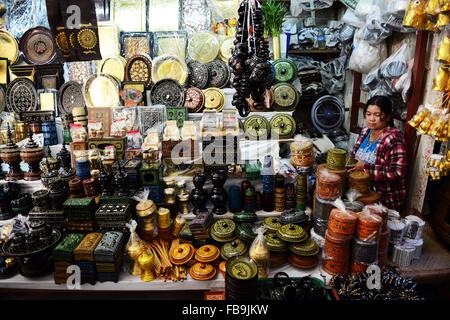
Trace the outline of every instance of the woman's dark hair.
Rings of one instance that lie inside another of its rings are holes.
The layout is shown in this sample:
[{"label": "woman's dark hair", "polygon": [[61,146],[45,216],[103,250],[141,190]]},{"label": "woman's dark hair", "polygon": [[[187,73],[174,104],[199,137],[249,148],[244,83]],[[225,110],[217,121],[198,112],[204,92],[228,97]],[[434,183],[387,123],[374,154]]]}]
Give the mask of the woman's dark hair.
[{"label": "woman's dark hair", "polygon": [[[364,116],[366,112],[369,105],[374,105],[378,106],[385,115],[387,117],[389,117],[392,113],[392,100],[389,98],[385,96],[374,96],[368,100],[364,109]],[[392,119],[387,123],[391,126],[393,126],[393,122]]]}]

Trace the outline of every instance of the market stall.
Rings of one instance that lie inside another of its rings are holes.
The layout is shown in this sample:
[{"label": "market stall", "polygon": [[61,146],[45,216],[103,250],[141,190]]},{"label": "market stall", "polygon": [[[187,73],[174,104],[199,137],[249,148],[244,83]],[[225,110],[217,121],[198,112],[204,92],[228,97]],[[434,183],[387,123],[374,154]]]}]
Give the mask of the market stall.
[{"label": "market stall", "polygon": [[[404,132],[414,128],[440,142],[440,154],[433,157],[428,173],[434,180],[447,175],[449,169],[448,130],[448,25],[450,12],[445,3],[417,5],[415,1],[255,1],[251,0],[109,1],[82,1],[69,16],[71,2],[29,0],[24,2],[0,1],[0,54],[1,163],[0,198],[1,253],[0,262],[0,289],[65,291],[74,280],[84,291],[214,291],[214,299],[237,300],[406,299],[419,300],[414,282],[450,278],[449,252],[439,244],[425,219],[404,210],[406,194],[388,184],[406,186],[402,145],[393,157],[386,147],[378,147],[380,165],[394,169],[383,177],[379,163],[363,162],[359,145],[364,145],[361,135],[353,151],[352,138],[360,108],[370,112],[382,103],[353,104],[350,123],[345,101],[349,99],[349,73],[365,75],[360,87],[369,100],[381,95],[394,101],[394,117]],[[435,32],[442,40],[436,58],[441,65],[432,90],[442,93],[436,104],[418,109],[415,116],[407,122],[398,114],[404,111],[412,117],[408,103],[417,75],[410,43],[405,42],[390,51],[386,42],[393,37],[412,39],[413,32]],[[382,275],[383,292],[362,294],[343,290],[342,284],[366,278],[374,266]],[[381,134],[371,141],[401,146],[400,129],[371,128]]]}]

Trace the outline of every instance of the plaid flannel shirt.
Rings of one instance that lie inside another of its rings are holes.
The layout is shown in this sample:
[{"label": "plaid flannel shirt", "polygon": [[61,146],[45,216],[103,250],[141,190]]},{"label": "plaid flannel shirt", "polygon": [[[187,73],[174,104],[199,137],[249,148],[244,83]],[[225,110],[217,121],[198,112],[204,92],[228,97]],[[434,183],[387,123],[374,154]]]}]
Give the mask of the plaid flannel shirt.
[{"label": "plaid flannel shirt", "polygon": [[[380,201],[389,208],[399,211],[404,203],[406,195],[406,181],[407,165],[406,144],[403,134],[398,130],[388,126],[380,138],[376,148],[376,160],[375,164],[365,163],[364,170],[370,174],[372,185],[380,196]],[[361,131],[353,150],[350,156],[354,157],[360,146],[371,130],[365,126]]]}]

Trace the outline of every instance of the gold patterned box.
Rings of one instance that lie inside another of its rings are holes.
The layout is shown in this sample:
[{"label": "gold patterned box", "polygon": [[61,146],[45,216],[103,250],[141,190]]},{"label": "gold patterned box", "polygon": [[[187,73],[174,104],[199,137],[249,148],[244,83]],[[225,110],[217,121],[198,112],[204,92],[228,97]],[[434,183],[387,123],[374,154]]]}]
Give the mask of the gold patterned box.
[{"label": "gold patterned box", "polygon": [[96,232],[92,232],[94,233],[88,233],[85,237],[74,250],[73,253],[74,257],[74,261],[94,261],[94,251],[98,244],[101,240],[104,234]]}]

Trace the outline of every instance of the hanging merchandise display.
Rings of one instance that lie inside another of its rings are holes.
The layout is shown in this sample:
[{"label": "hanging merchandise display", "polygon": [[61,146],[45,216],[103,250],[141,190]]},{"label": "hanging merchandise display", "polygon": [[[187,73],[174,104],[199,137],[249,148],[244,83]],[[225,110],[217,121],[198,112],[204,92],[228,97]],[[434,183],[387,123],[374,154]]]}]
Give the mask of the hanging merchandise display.
[{"label": "hanging merchandise display", "polygon": [[[262,20],[262,10],[259,3],[255,2],[256,6],[254,9],[252,1],[243,1],[240,6],[238,12],[239,16],[238,23],[238,32],[236,32],[236,45],[233,55],[229,60],[229,64],[233,70],[234,76],[232,86],[237,90],[233,97],[232,105],[236,107],[242,117],[248,117],[250,110],[246,100],[253,92],[253,97],[262,97],[264,92],[269,89],[269,77],[271,68],[268,62],[269,57],[268,44],[263,37],[264,26]],[[254,33],[250,36],[250,28],[252,28]]]}]

